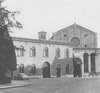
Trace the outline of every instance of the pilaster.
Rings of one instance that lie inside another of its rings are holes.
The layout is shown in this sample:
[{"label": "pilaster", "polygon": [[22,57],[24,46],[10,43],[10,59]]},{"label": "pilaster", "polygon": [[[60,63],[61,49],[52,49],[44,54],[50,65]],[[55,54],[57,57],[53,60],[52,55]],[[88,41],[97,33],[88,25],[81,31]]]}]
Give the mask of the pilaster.
[{"label": "pilaster", "polygon": [[91,72],[91,57],[89,53],[88,62],[89,62],[88,65],[88,71]]}]

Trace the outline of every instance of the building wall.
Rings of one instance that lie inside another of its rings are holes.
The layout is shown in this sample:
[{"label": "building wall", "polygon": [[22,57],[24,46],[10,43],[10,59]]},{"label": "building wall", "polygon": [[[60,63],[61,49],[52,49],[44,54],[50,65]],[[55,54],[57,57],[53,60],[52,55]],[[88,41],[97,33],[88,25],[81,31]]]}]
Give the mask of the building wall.
[{"label": "building wall", "polygon": [[[22,63],[26,68],[29,65],[35,64],[37,69],[37,74],[41,75],[40,74],[42,73],[42,69],[43,63],[47,61],[48,62],[49,62],[51,67],[49,68],[51,69],[50,72],[52,75],[56,75],[56,70],[57,64],[60,64],[61,66],[61,74],[66,74],[65,70],[66,68],[65,69],[66,64],[68,64],[70,65],[69,70],[70,68],[70,73],[73,73],[73,54],[77,57],[81,59],[82,61],[82,75],[86,74],[84,72],[84,61],[83,57],[84,53],[88,53],[89,55],[89,63],[88,61],[89,74],[91,71],[91,60],[90,55],[93,53],[95,53],[95,49],[97,46],[97,34],[87,29],[76,24],[75,24],[71,26],[70,26],[59,31],[55,33],[51,39],[52,40],[63,41],[65,43],[69,43],[67,42],[71,43],[71,39],[74,37],[78,37],[80,41],[80,42],[79,46],[73,46],[73,47],[81,49],[79,50],[74,50],[73,52],[73,48],[71,46],[64,44],[62,46],[62,44],[50,43],[51,44],[46,43],[42,43],[31,42],[28,40],[24,41],[26,40],[15,40],[13,39],[14,44],[16,47],[20,47],[21,45],[23,46],[25,50],[24,52],[24,56],[20,57],[17,56],[17,64],[21,64]],[[34,46],[36,49],[36,56],[34,57],[30,57],[29,55],[29,51],[32,46]],[[96,56],[96,62],[95,60],[96,68],[96,72],[100,72],[99,65],[100,65],[99,63],[100,59],[100,55]],[[48,47],[49,51],[49,55],[48,57],[44,57],[43,55],[43,51],[45,47]],[[57,58],[55,57],[56,53],[56,49],[59,48],[61,53],[61,57],[59,58]],[[69,51],[69,56],[67,59],[65,56],[65,52],[67,48]],[[84,46],[87,45],[87,47]],[[85,50],[82,50],[83,49]]]},{"label": "building wall", "polygon": [[[83,50],[79,49],[81,50],[74,50],[74,53],[73,53],[75,57],[76,57],[80,58],[82,62],[81,67],[83,77],[84,75],[88,75],[91,74],[92,70],[91,72],[91,54],[94,53],[95,53],[95,51],[90,49],[88,50]],[[86,52],[88,55],[88,72],[84,72],[84,57],[83,57]],[[99,60],[100,60],[100,59],[98,59],[100,57],[97,55],[95,55],[95,72],[100,72],[100,68],[99,70],[100,65],[98,60]]]},{"label": "building wall", "polygon": [[[54,33],[52,37],[51,36],[51,40],[62,41],[66,43],[68,43],[66,42],[72,43],[72,44],[73,48],[78,48],[78,50],[74,50],[73,53],[73,54],[77,54],[78,58],[80,58],[82,61],[82,66],[81,70],[82,68],[82,72],[83,76],[85,74],[84,71],[84,61],[83,57],[84,53],[87,53],[89,55],[88,59],[88,63],[87,63],[89,67],[88,68],[89,73],[91,73],[91,55],[92,53],[96,54],[95,50],[97,47],[97,34],[94,32],[81,26],[76,24],[75,22],[73,25],[69,26],[58,31]],[[100,72],[99,65],[100,65],[99,63],[100,59],[100,55],[96,55],[95,58],[95,70],[96,72]],[[75,41],[75,39],[74,39],[73,43],[72,40],[72,38],[76,38],[77,38]],[[78,40],[77,40],[78,39],[79,39],[80,43],[78,46],[78,42],[79,44]]]},{"label": "building wall", "polygon": [[[49,44],[37,43],[28,42],[24,41],[18,41],[14,40],[16,41],[13,40],[14,44],[14,46],[18,47],[23,46],[25,50],[24,52],[24,56],[17,56],[17,50],[14,51],[16,51],[17,63],[17,64],[21,65],[19,64],[24,64],[25,68],[26,67],[29,65],[35,64],[37,69],[37,74],[42,74],[42,69],[43,63],[47,61],[48,62],[50,63],[51,67],[52,68],[54,69],[55,68],[57,67],[53,67],[51,66],[54,65],[56,61],[54,60],[57,59],[57,63],[59,59],[61,63],[61,59],[65,59],[64,63],[65,62],[66,64],[66,59],[65,52],[67,48],[69,51],[69,58],[72,58],[72,54],[73,52],[72,47],[64,45]],[[34,46],[36,49],[36,56],[34,57],[30,57],[29,55],[29,51],[32,46]],[[46,48],[44,47],[48,47],[49,51],[49,55],[48,57],[44,57],[43,54],[43,50]],[[58,58],[55,58],[56,53],[56,49],[59,48],[61,53],[60,55],[62,55]],[[52,72],[54,70],[51,70],[51,74],[53,73],[56,74],[56,72]],[[65,71],[65,70],[66,69],[62,70]],[[62,62],[61,64],[63,64]]]},{"label": "building wall", "polygon": [[68,27],[67,27],[58,31],[54,34],[53,33],[53,37],[50,39],[55,40],[59,40],[65,42],[70,42],[71,44],[71,39],[74,37],[78,37],[80,40],[80,45],[79,46],[75,46],[75,47],[80,48],[85,48],[85,45],[87,45],[87,48],[96,48],[97,46],[97,34],[96,33],[89,30],[76,24],[73,25]]}]

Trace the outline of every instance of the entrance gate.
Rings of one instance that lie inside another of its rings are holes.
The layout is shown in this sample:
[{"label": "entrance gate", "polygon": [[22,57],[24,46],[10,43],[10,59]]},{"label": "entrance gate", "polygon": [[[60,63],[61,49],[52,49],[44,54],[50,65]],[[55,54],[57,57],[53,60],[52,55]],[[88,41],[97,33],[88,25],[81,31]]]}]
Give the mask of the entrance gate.
[{"label": "entrance gate", "polygon": [[45,62],[44,64],[43,62],[43,78],[50,78],[50,66],[49,62]]}]

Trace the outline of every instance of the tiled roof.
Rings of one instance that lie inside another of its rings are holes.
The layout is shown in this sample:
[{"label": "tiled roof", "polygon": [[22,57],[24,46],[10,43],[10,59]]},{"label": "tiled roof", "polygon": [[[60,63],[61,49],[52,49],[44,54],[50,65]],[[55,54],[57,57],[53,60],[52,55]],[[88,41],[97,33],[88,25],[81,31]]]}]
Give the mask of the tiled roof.
[{"label": "tiled roof", "polygon": [[60,45],[68,46],[72,46],[71,43],[66,43],[52,40],[46,40],[34,39],[25,38],[19,37],[12,37],[12,40],[15,41],[30,42],[35,43],[40,43],[47,44]]}]

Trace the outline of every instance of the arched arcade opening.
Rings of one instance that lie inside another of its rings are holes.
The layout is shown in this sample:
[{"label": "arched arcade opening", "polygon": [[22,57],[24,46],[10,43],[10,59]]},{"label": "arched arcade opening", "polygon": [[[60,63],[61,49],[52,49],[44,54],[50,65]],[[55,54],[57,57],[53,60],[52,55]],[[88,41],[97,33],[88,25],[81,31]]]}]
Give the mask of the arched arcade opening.
[{"label": "arched arcade opening", "polygon": [[84,61],[84,72],[87,73],[89,72],[88,64],[89,62],[89,54],[88,53],[84,53],[83,57]]},{"label": "arched arcade opening", "polygon": [[91,53],[90,58],[91,56],[91,72],[95,72],[95,53]]},{"label": "arched arcade opening", "polygon": [[44,62],[43,65],[43,78],[50,78],[50,66],[49,62]]}]

